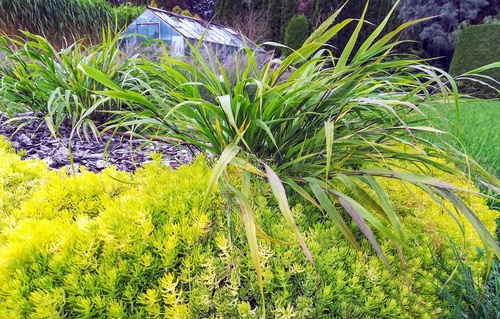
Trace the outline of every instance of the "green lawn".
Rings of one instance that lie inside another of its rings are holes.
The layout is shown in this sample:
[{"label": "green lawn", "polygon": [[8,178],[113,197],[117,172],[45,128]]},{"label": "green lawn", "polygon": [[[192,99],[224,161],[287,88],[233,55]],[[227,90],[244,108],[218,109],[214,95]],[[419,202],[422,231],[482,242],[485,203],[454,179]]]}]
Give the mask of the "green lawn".
[{"label": "green lawn", "polygon": [[[459,117],[458,119],[455,107],[450,105],[438,107],[435,111],[430,111],[426,112],[436,127],[450,133],[442,138],[447,142],[473,157],[486,168],[490,172],[500,176],[500,101],[483,101],[479,100],[475,101],[461,103],[459,110]],[[438,119],[435,112],[439,112],[443,119]]]}]

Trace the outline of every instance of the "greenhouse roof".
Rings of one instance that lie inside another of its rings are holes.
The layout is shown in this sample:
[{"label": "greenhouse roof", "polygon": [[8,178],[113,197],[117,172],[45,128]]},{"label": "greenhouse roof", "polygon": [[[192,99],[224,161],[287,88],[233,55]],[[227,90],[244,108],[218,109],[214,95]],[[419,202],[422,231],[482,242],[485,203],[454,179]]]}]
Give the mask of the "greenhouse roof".
[{"label": "greenhouse roof", "polygon": [[246,46],[252,49],[256,48],[256,46],[252,41],[245,37],[238,31],[229,27],[224,26],[213,23],[209,23],[203,20],[187,16],[181,15],[151,7],[147,7],[148,10],[161,20],[169,25],[185,38],[195,39],[200,40],[202,37],[204,41],[226,45],[241,48]]}]

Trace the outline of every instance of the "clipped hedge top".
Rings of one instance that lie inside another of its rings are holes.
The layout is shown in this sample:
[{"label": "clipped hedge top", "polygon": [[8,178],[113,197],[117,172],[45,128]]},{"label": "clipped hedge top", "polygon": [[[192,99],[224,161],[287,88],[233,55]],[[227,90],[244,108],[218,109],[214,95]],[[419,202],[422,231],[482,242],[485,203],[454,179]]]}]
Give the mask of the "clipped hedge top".
[{"label": "clipped hedge top", "polygon": [[[454,76],[460,75],[466,72],[490,63],[500,61],[500,47],[499,43],[500,35],[500,24],[486,24],[484,25],[480,25],[470,26],[464,29],[461,34],[456,48],[450,68],[450,74]],[[500,81],[500,70],[496,69],[492,69],[484,73],[491,76]]]},{"label": "clipped hedge top", "polygon": [[[0,318],[239,318],[257,318],[262,312],[262,304],[239,213],[221,194],[213,194],[208,211],[199,211],[211,171],[203,158],[176,171],[161,165],[159,159],[133,174],[118,172],[111,168],[98,175],[88,172],[71,176],[62,171],[48,171],[41,161],[21,161],[2,140],[0,144],[0,161],[5,169],[0,170],[0,193],[3,205],[0,220]],[[435,318],[449,311],[432,284],[439,273],[433,255],[440,256],[448,263],[453,263],[453,254],[446,239],[448,235],[459,239],[450,217],[434,202],[410,188],[411,194],[398,182],[385,185],[395,196],[394,206],[404,220],[406,238],[412,250],[405,252],[405,270],[391,242],[386,240],[382,247],[392,266],[389,270],[367,242],[362,242],[363,251],[357,252],[330,221],[311,205],[296,202],[293,212],[315,260],[320,281],[298,245],[283,245],[260,239],[259,246],[262,263],[268,317],[273,318]],[[266,185],[256,180],[253,191],[256,216],[266,233],[279,240],[295,243],[295,235],[282,218]],[[488,227],[493,228],[497,213],[488,210],[484,203],[471,198],[478,213]],[[459,244],[465,252],[478,240],[472,235]],[[463,226],[469,235],[472,230],[468,223]],[[16,202],[13,196],[22,192],[23,196]]]}]

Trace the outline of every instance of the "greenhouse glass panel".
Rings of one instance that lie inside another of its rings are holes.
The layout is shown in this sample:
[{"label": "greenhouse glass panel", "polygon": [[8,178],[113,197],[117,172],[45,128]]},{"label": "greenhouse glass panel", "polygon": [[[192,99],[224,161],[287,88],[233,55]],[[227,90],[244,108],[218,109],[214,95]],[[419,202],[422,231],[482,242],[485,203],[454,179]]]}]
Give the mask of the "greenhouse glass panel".
[{"label": "greenhouse glass panel", "polygon": [[166,22],[170,25],[175,28],[179,27],[179,24],[177,19],[174,19],[165,14],[161,13],[160,17]]},{"label": "greenhouse glass panel", "polygon": [[149,24],[148,27],[148,38],[153,39],[158,39],[159,37],[159,25],[157,24]]},{"label": "greenhouse glass panel", "polygon": [[148,23],[146,24],[137,24],[137,33],[141,35],[143,35],[149,38],[150,39],[158,39],[159,37],[159,24],[157,23]]},{"label": "greenhouse glass panel", "polygon": [[194,27],[194,26],[191,22],[191,21],[186,20],[183,20],[179,21],[180,26],[177,30],[181,32],[184,35],[189,38],[195,38],[200,39],[201,37],[201,33],[197,32],[197,31]]},{"label": "greenhouse glass panel", "polygon": [[138,23],[146,23],[157,22],[158,20],[157,16],[155,15],[151,12],[147,10],[137,18],[135,22]]},{"label": "greenhouse glass panel", "polygon": [[234,41],[233,37],[229,35],[225,32],[223,28],[215,27],[216,26],[211,26],[211,31],[213,32],[214,36],[214,38],[216,38],[218,43],[221,43],[227,45],[234,45]]},{"label": "greenhouse glass panel", "polygon": [[237,35],[238,33],[235,31],[231,29],[226,27],[227,28],[223,28],[225,31],[231,34]]},{"label": "greenhouse glass panel", "polygon": [[171,40],[172,38],[172,29],[169,25],[165,23],[161,23],[160,28],[160,38],[165,41]]},{"label": "greenhouse glass panel", "polygon": [[147,29],[147,25],[145,24],[137,24],[137,33],[141,35],[147,36],[148,33]]},{"label": "greenhouse glass panel", "polygon": [[125,32],[127,34],[132,33],[136,33],[137,27],[136,23],[132,23],[132,24],[128,26]]}]

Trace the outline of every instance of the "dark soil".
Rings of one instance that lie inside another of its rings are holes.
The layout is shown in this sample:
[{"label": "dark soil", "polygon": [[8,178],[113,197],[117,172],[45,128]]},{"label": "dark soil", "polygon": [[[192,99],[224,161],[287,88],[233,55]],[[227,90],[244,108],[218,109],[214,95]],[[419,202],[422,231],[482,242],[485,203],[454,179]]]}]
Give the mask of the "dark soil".
[{"label": "dark soil", "polygon": [[[154,141],[152,142],[121,136],[103,133],[98,141],[93,137],[88,140],[84,137],[74,137],[71,142],[71,148],[75,170],[78,172],[80,167],[84,166],[88,171],[99,172],[112,164],[119,170],[132,172],[145,163],[151,160],[151,153],[162,153],[162,162],[166,165],[176,168],[183,164],[191,162],[198,150],[193,146]],[[66,167],[72,172],[68,150],[71,127],[68,123],[64,123],[59,129],[60,135],[56,140],[42,119],[37,119],[27,122],[16,122],[5,123],[9,118],[4,114],[0,113],[0,134],[6,137],[17,151],[24,151],[23,159],[40,159],[47,163],[50,168],[57,169]],[[28,123],[22,127],[21,123]]]}]

